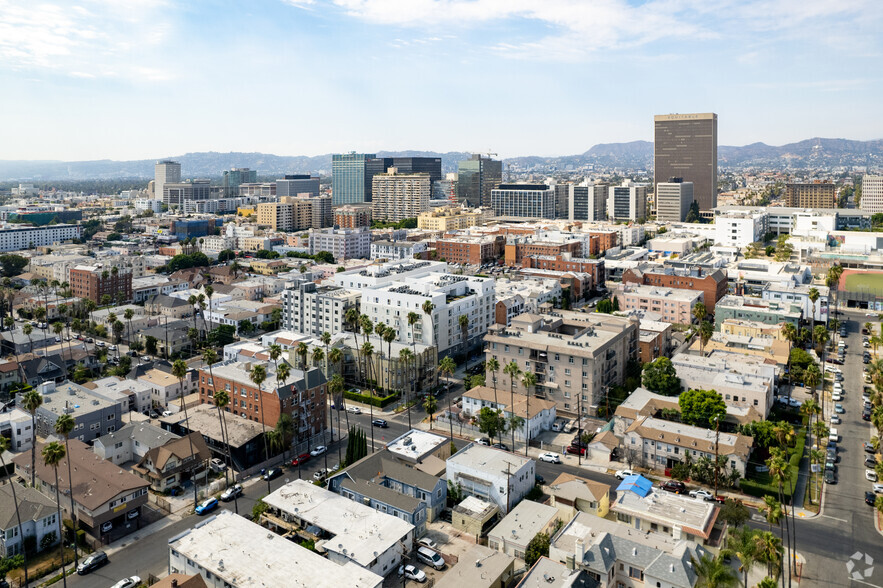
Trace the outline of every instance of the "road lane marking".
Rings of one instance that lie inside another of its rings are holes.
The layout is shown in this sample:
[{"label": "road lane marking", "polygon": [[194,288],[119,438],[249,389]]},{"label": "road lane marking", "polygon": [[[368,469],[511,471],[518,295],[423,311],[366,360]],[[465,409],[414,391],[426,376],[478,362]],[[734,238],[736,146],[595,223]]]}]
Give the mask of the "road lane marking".
[{"label": "road lane marking", "polygon": [[822,517],[834,520],[845,523],[849,522],[847,520],[834,517],[827,515],[819,515]]}]

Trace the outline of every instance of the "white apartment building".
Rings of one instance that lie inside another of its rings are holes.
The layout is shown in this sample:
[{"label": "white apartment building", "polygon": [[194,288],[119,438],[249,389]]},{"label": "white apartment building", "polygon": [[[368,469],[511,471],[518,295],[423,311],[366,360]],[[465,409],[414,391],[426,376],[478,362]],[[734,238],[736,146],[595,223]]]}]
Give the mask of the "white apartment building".
[{"label": "white apartment building", "polygon": [[877,175],[866,175],[862,177],[861,192],[862,190],[860,205],[861,210],[872,213],[883,213],[883,176]]},{"label": "white apartment building", "polygon": [[536,462],[529,458],[478,444],[470,443],[446,460],[446,473],[448,481],[460,487],[464,497],[473,496],[498,506],[503,513],[508,513],[535,485],[535,468]]},{"label": "white apartment building", "polygon": [[686,219],[693,201],[693,182],[661,182],[656,185],[656,217],[659,222],[680,222]]},{"label": "white apartment building", "polygon": [[298,287],[285,290],[282,295],[283,306],[282,311],[284,329],[317,337],[321,336],[324,332],[335,334],[346,330],[346,313],[349,308],[357,307],[361,294],[357,291],[348,290],[337,286],[318,286],[312,282],[299,284]]},{"label": "white apartment building", "polygon": [[37,227],[7,225],[0,230],[0,251],[20,251],[42,246],[48,246],[71,240],[76,238],[80,238],[82,229],[80,225],[59,224]]},{"label": "white apartment building", "polygon": [[[804,321],[812,319],[827,324],[829,313],[829,307],[830,289],[825,285],[797,284],[790,282],[769,282],[763,288],[761,297],[765,300],[778,301],[787,304],[795,304],[800,305]],[[814,288],[820,296],[814,303],[809,299],[809,294]]]},{"label": "white apartment building", "polygon": [[424,241],[408,241],[398,242],[381,240],[372,242],[370,256],[371,260],[385,259],[391,261],[411,259],[427,250],[427,243]]},{"label": "white apartment building", "polygon": [[[493,321],[494,295],[494,279],[450,274],[443,269],[447,264],[432,262],[391,262],[359,270],[337,273],[333,279],[337,285],[361,292],[361,313],[369,316],[375,324],[383,323],[397,330],[398,342],[409,343],[413,340],[426,345],[436,345],[439,355],[455,348],[463,349],[485,333]],[[422,307],[428,301],[433,305],[432,320],[428,321]],[[407,321],[409,312],[417,313],[419,320],[412,330]],[[459,317],[465,315],[469,319],[468,332],[464,333],[459,324]]]},{"label": "white apartment building", "polygon": [[647,188],[645,184],[636,184],[625,180],[622,185],[608,188],[607,215],[609,219],[623,221],[628,220],[635,221],[647,218]]},{"label": "white apartment building", "polygon": [[387,173],[374,175],[372,189],[372,215],[374,220],[395,222],[410,218],[416,218],[422,213],[430,210],[431,182],[429,173],[399,174],[395,168],[390,168]]},{"label": "white apartment building", "polygon": [[140,213],[149,210],[157,214],[161,213],[163,204],[162,199],[152,198],[139,198],[134,201],[135,210]]},{"label": "white apartment building", "polygon": [[18,408],[14,408],[4,413],[0,414],[0,434],[10,440],[10,450],[15,452],[30,450],[34,442],[34,431],[32,428],[32,422],[31,415],[24,411]]},{"label": "white apartment building", "polygon": [[714,390],[720,394],[728,407],[743,408],[753,407],[757,412],[765,417],[772,406],[775,391],[778,368],[777,364],[769,364],[761,357],[726,351],[716,350],[706,357],[683,353],[673,356],[672,362],[684,389],[697,389]]},{"label": "white apartment building", "polygon": [[754,242],[762,242],[765,234],[769,231],[768,222],[768,217],[764,212],[748,211],[731,211],[724,214],[716,214],[714,225],[716,229],[715,242],[718,245],[743,248]]},{"label": "white apartment building", "polygon": [[328,228],[324,229],[310,229],[310,253],[314,255],[320,251],[326,251],[331,253],[336,261],[355,258],[368,258],[370,255],[371,233],[367,226],[353,229]]}]

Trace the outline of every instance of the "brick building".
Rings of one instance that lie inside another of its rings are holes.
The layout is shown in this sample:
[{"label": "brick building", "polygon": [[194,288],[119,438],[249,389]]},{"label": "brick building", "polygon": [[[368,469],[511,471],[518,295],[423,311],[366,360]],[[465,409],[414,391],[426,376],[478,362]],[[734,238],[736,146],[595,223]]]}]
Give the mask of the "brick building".
[{"label": "brick building", "polygon": [[703,300],[709,314],[713,314],[716,302],[727,294],[727,276],[725,272],[719,269],[709,273],[700,268],[679,269],[673,268],[657,268],[645,267],[624,270],[621,281],[625,284],[632,284],[654,286],[698,291],[704,294]]},{"label": "brick building", "polygon": [[351,228],[366,227],[370,226],[372,218],[372,211],[370,206],[342,206],[334,210],[334,216],[333,225],[342,228]]},{"label": "brick building", "polygon": [[583,255],[599,255],[610,249],[618,246],[619,242],[619,232],[612,230],[595,230],[589,231],[588,250],[583,252]]},{"label": "brick building", "polygon": [[254,364],[249,362],[225,361],[209,367],[201,368],[199,372],[199,394],[201,403],[213,403],[214,389],[225,389],[231,398],[227,410],[233,414],[274,428],[282,412],[287,413],[294,419],[296,438],[304,438],[323,432],[326,420],[326,380],[320,368],[312,368],[305,371],[291,368],[290,377],[282,383],[277,380],[273,362],[263,363],[267,375],[260,388],[261,395],[259,401],[258,386],[248,377]]},{"label": "brick building", "polygon": [[522,264],[522,259],[527,256],[556,256],[564,254],[568,254],[578,257],[582,255],[582,241],[576,239],[563,242],[542,242],[532,241],[522,242],[514,241],[505,244],[505,264],[511,266],[518,266]]},{"label": "brick building", "polygon": [[651,362],[660,357],[669,357],[672,346],[672,335],[673,329],[670,323],[660,321],[648,320],[641,318],[639,326],[639,351],[640,363],[645,364]]},{"label": "brick building", "polygon": [[481,264],[498,259],[503,252],[505,242],[502,236],[454,236],[440,239],[434,243],[438,259],[443,259],[449,263],[470,264]]},{"label": "brick building", "polygon": [[106,268],[100,265],[89,266],[81,265],[70,269],[70,283],[73,296],[77,298],[87,298],[100,305],[103,295],[109,295],[112,302],[123,302],[132,300],[132,274],[130,269],[116,267]]},{"label": "brick building", "polygon": [[576,272],[587,273],[591,275],[593,280],[593,286],[604,286],[605,280],[605,268],[603,259],[599,259],[577,258],[569,256],[558,255],[554,256],[546,255],[534,255],[523,257],[521,263],[522,268],[530,268],[563,272]]}]

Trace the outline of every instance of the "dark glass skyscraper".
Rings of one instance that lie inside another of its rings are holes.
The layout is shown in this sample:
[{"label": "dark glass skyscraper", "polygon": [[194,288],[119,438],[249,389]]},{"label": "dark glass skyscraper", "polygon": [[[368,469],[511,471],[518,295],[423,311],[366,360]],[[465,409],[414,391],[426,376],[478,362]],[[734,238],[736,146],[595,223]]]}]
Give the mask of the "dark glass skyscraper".
[{"label": "dark glass skyscraper", "polygon": [[717,148],[717,115],[713,113],[682,114],[658,115],[654,117],[655,134],[654,139],[654,185],[666,182],[672,177],[682,178],[684,182],[693,182],[693,193],[701,211],[711,212],[717,203],[717,183],[718,179]]},{"label": "dark glass skyscraper", "polygon": [[442,165],[441,158],[425,157],[393,157],[384,159],[385,172],[392,168],[396,168],[398,174],[428,173],[432,183],[439,182],[442,178]]},{"label": "dark glass skyscraper", "polygon": [[491,191],[502,183],[502,162],[484,157],[479,154],[475,154],[468,160],[459,162],[458,169],[458,201],[469,206],[491,206]]},{"label": "dark glass skyscraper", "polygon": [[375,154],[358,154],[353,152],[344,154],[332,154],[332,201],[333,205],[363,203],[371,201],[373,175],[385,172],[384,159],[378,159]]}]

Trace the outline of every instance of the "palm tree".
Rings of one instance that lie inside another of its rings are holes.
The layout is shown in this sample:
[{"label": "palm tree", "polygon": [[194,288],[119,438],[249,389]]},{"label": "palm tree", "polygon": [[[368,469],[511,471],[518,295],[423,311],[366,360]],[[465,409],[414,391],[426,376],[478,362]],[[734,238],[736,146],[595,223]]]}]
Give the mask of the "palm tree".
[{"label": "palm tree", "polygon": [[306,372],[306,361],[309,350],[305,342],[301,341],[296,347],[295,353],[300,357],[301,365],[301,369]]},{"label": "palm tree", "polygon": [[464,353],[466,356],[466,363],[465,367],[468,371],[468,350],[467,352],[469,333],[469,318],[467,314],[463,314],[458,317],[458,324],[461,331],[461,337]]},{"label": "palm tree", "polygon": [[132,308],[127,308],[124,312],[124,317],[127,322],[128,326],[128,335],[127,340],[130,345],[132,341],[131,321],[134,316],[134,312]]},{"label": "palm tree", "polygon": [[[779,574],[779,565],[781,561],[782,551],[782,540],[770,531],[757,533],[754,538],[756,545],[755,556],[758,562],[767,564],[767,576],[773,577]],[[775,579],[772,586],[776,586]]]},{"label": "palm tree", "polygon": [[697,577],[695,588],[729,588],[738,586],[738,578],[735,571],[720,558],[707,554],[702,556],[700,560],[696,562],[695,558],[691,558],[693,570]]},{"label": "palm tree", "polygon": [[[826,454],[822,451],[818,449],[811,449],[810,452],[811,463],[819,464],[823,464],[826,457]],[[813,494],[811,490],[809,494],[810,498],[810,504],[812,504],[813,500],[812,496]],[[818,473],[812,473],[812,477],[818,479]]]},{"label": "palm tree", "polygon": [[275,430],[280,438],[283,457],[283,462],[285,459],[285,453],[290,446],[294,435],[295,429],[293,420],[289,414],[283,412],[281,413],[277,422]]},{"label": "palm tree", "polygon": [[[54,425],[54,429],[55,433],[64,438],[65,450],[69,455],[69,441],[70,435],[76,426],[75,419],[68,414],[63,414],[59,416]],[[74,503],[72,485],[72,473],[70,460],[68,460],[68,475],[71,519],[74,538],[74,549],[75,565],[78,565],[78,549],[76,536],[77,528],[77,521]]]},{"label": "palm tree", "polygon": [[[23,586],[28,586],[28,573],[27,556],[23,542],[24,538],[23,529],[21,521],[20,506],[17,499],[16,486],[18,484],[11,480],[10,485],[12,492],[15,506],[15,510],[18,526],[18,534],[22,541],[22,545],[21,554],[23,558],[24,582]],[[2,465],[3,471],[6,471],[6,463],[3,454],[10,450],[11,442],[7,437],[0,435],[0,465]]]},{"label": "palm tree", "polygon": [[[410,362],[414,357],[410,349],[403,347],[399,353],[399,364],[404,367],[403,385],[401,386],[403,395],[405,396],[404,400],[408,419],[408,429],[411,430],[410,407],[410,394],[408,393],[410,390],[411,380],[409,372],[409,366]],[[408,382],[407,389],[404,382]]]},{"label": "palm tree", "polygon": [[[354,337],[354,347],[358,348],[357,333],[360,326],[360,315],[356,307],[350,307],[346,312],[344,316],[345,320],[345,323],[349,325]],[[357,374],[356,381],[362,372],[361,364],[361,356],[357,354],[356,358],[358,363]]]},{"label": "palm tree", "polygon": [[437,402],[436,398],[432,394],[428,394],[424,400],[423,407],[429,417],[430,432],[432,429],[433,415],[437,408]]},{"label": "palm tree", "polygon": [[314,347],[312,351],[311,358],[312,363],[314,367],[319,367],[319,363],[323,361],[325,356],[324,352],[321,347]]},{"label": "palm tree", "polygon": [[500,368],[499,362],[494,356],[485,361],[485,365],[486,371],[491,373],[493,389],[494,389],[494,394],[495,410],[498,409],[497,390],[497,374]]},{"label": "palm tree", "polygon": [[[509,410],[511,416],[516,416],[514,410],[514,395],[515,379],[522,373],[516,362],[513,360],[503,368],[504,373],[510,377],[510,401]],[[515,449],[515,427],[512,427],[512,449]]]},{"label": "palm tree", "polygon": [[526,428],[525,453],[527,456],[530,439],[530,425],[529,400],[531,393],[531,388],[534,388],[537,384],[537,376],[533,372],[527,371],[522,375],[522,384],[524,385],[526,392]]},{"label": "palm tree", "polygon": [[329,332],[325,331],[320,335],[320,340],[324,347],[326,362],[325,369],[326,379],[330,378],[330,374],[328,366],[328,361],[329,346],[332,338]]},{"label": "palm tree", "polygon": [[[338,427],[338,449],[339,463],[343,464],[341,454],[341,436],[340,413],[344,412],[346,416],[347,426],[347,430],[349,430],[348,415],[345,410],[345,406],[343,393],[344,389],[344,381],[341,374],[335,374],[330,378],[329,385],[329,391],[331,395],[333,403],[337,413]],[[340,351],[336,347],[335,350]]]},{"label": "palm tree", "polygon": [[[415,328],[416,324],[420,321],[420,317],[417,313],[413,311],[409,311],[407,315],[407,323],[411,331],[411,336],[412,352],[416,359],[416,349]],[[415,373],[416,371],[416,363],[415,365]]]},{"label": "palm tree", "polygon": [[[361,315],[359,320],[360,326],[364,339],[364,343],[368,343],[370,335],[374,332],[374,325],[370,318],[366,315]],[[370,366],[366,363],[364,367],[365,373],[364,384],[367,386],[370,375]],[[372,350],[373,352],[373,345]]]},{"label": "palm tree", "polygon": [[706,345],[713,335],[714,329],[713,325],[707,321],[702,321],[699,325],[697,329],[697,333],[699,337],[701,355],[705,356],[704,355],[704,350]]},{"label": "palm tree", "polygon": [[[31,389],[24,394],[22,398],[22,405],[24,409],[30,412],[32,420],[32,431],[36,440],[36,411],[43,403],[43,397],[37,390]],[[32,443],[31,476],[31,487],[35,487],[36,443]]]},{"label": "palm tree", "polygon": [[[433,343],[436,349],[436,354],[438,354],[438,348],[437,331],[432,320],[432,314],[436,306],[429,300],[425,300],[421,308],[423,313],[429,317],[429,321],[433,338]],[[435,387],[438,388],[438,370],[436,370],[436,374]]]},{"label": "palm tree", "polygon": [[338,364],[338,372],[342,377],[342,367],[343,353],[340,348],[335,347],[329,350],[329,351],[326,355],[330,364]]},{"label": "palm tree", "polygon": [[33,345],[31,337],[33,331],[33,327],[30,323],[26,323],[23,328],[23,333],[28,337],[29,341],[29,345],[28,352],[33,354]]},{"label": "palm tree", "polygon": [[[45,465],[54,468],[55,476],[55,488],[57,508],[57,512],[60,528],[64,526],[61,524],[62,518],[59,483],[58,468],[59,463],[65,458],[66,452],[64,446],[56,442],[51,442],[44,446],[42,451],[42,455]],[[61,563],[63,586],[66,588],[65,557],[64,556],[64,541],[60,540],[61,552]]]},{"label": "palm tree", "polygon": [[450,428],[450,441],[453,442],[453,416],[451,404],[450,385],[450,379],[456,369],[456,365],[451,357],[448,355],[443,358],[439,364],[439,372],[446,377],[447,382],[446,389],[446,394],[448,398],[448,408],[449,406],[448,416]]},{"label": "palm tree", "polygon": [[707,309],[704,303],[698,301],[694,306],[692,310],[693,315],[696,319],[698,323],[703,322],[707,315]]},{"label": "palm tree", "polygon": [[[769,475],[777,483],[780,502],[784,503],[784,480],[788,477],[790,482],[789,465],[782,455],[783,451],[778,449],[772,449],[771,456],[766,462],[769,469]],[[784,527],[785,531],[784,535],[789,551],[791,551],[791,533],[788,521],[787,512],[784,512]],[[789,564],[788,568],[789,582],[791,577],[791,559],[789,556]],[[780,519],[780,528],[783,521]]]},{"label": "palm tree", "polygon": [[[262,384],[266,379],[266,369],[261,363],[253,365],[249,374],[249,378],[258,388],[259,406],[259,410],[261,417],[262,432],[264,437],[265,457],[266,461],[269,462],[269,441],[266,436],[265,423],[263,408],[263,401]],[[270,493],[270,479],[267,480],[268,493]]]},{"label": "palm tree", "polygon": [[732,531],[727,541],[727,548],[720,552],[725,555],[733,555],[739,559],[740,565],[739,570],[743,575],[744,588],[748,588],[748,574],[753,564],[756,560],[757,550],[757,544],[755,540],[756,532],[745,525],[740,528]]},{"label": "palm tree", "polygon": [[[181,407],[184,412],[185,420],[187,424],[188,432],[193,432],[187,411],[187,405],[184,399],[184,390],[183,381],[189,370],[185,360],[178,359],[173,362],[172,369],[172,375],[179,380],[179,395]],[[195,454],[193,448],[191,435],[187,434],[190,453],[191,466],[189,467],[194,489],[194,509],[198,501],[198,491],[197,484],[194,473],[195,465]]]},{"label": "palm tree", "polygon": [[[221,422],[222,443],[224,443],[228,467],[225,470],[225,488],[229,486],[229,482],[228,473],[229,469],[233,467],[232,457],[230,449],[229,434],[226,422],[226,408],[229,404],[230,400],[228,392],[224,389],[220,390],[216,390],[214,394],[214,402],[218,409]],[[238,515],[238,499],[234,494],[234,501],[235,511]],[[236,475],[234,469],[234,484],[236,481]]]},{"label": "palm tree", "polygon": [[398,335],[396,330],[390,326],[386,327],[382,335],[382,340],[388,344],[387,363],[387,394],[392,394],[392,387],[390,379],[392,375],[390,367],[392,359],[391,348],[392,342],[396,340]]},{"label": "palm tree", "polygon": [[[372,356],[374,351],[373,346],[369,341],[365,341],[360,350],[365,362],[367,375],[367,379],[370,379],[370,373],[373,362]],[[372,387],[371,396],[369,404],[370,418],[373,424],[373,407],[374,392]],[[372,454],[375,450],[373,425],[372,423],[371,430],[371,440]]]},{"label": "palm tree", "polygon": [[[290,364],[284,362],[276,368],[277,390],[277,395],[280,396],[279,389],[285,385],[285,383],[291,374],[291,368]],[[301,420],[303,420],[303,412],[300,406],[298,408],[301,415]],[[283,461],[284,459],[284,449],[283,451]],[[302,428],[300,425],[298,429]],[[277,427],[278,429],[278,422]]]}]

